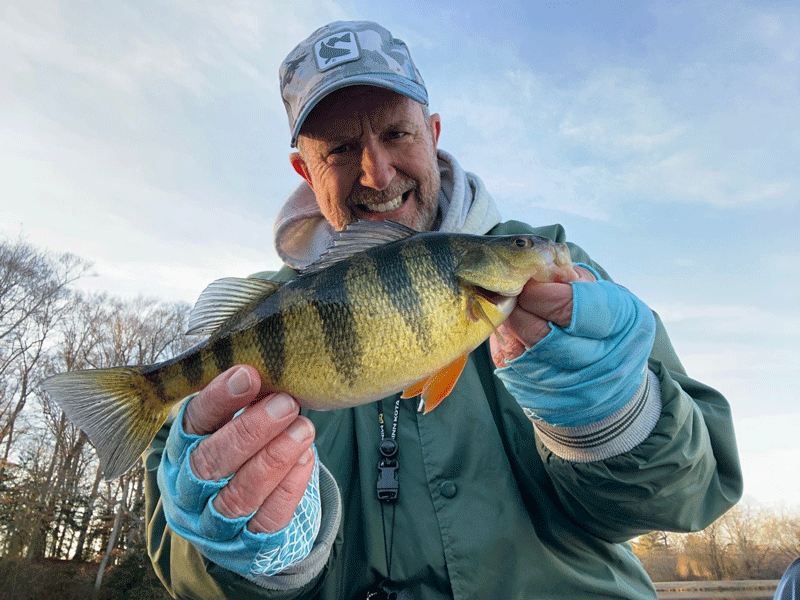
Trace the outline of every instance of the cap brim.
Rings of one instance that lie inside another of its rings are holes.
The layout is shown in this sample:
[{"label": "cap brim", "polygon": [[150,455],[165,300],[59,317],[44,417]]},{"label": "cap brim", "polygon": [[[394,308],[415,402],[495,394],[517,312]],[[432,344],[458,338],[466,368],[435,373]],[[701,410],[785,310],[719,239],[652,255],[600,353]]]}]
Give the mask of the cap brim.
[{"label": "cap brim", "polygon": [[291,141],[291,147],[296,147],[296,142],[303,124],[307,117],[319,102],[328,95],[342,88],[358,85],[365,85],[378,87],[399,93],[424,105],[428,105],[428,98],[426,90],[423,86],[406,78],[390,73],[377,75],[373,74],[354,75],[345,79],[338,79],[323,87],[319,90],[305,103],[294,124]]}]

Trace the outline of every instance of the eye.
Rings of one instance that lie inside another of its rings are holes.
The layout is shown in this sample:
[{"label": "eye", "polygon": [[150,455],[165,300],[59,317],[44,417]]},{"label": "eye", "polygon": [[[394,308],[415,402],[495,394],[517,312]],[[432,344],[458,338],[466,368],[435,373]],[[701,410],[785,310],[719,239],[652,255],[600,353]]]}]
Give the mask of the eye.
[{"label": "eye", "polygon": [[343,154],[351,150],[352,146],[349,144],[344,144],[342,145],[334,148],[328,153],[331,154]]},{"label": "eye", "polygon": [[514,245],[517,247],[522,248],[531,247],[532,244],[530,240],[526,238],[515,238],[514,241]]},{"label": "eye", "polygon": [[352,143],[345,143],[328,150],[324,157],[325,162],[332,165],[346,165],[351,163],[357,157],[357,146]]}]

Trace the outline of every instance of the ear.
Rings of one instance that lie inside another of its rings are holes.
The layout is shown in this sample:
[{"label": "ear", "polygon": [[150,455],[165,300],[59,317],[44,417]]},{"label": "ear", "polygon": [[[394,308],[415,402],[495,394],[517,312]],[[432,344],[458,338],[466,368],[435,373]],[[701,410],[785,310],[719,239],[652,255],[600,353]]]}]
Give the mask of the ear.
[{"label": "ear", "polygon": [[430,116],[430,128],[432,139],[434,152],[438,146],[438,140],[440,135],[441,129],[441,121],[439,113],[435,113]]},{"label": "ear", "polygon": [[295,171],[308,183],[309,187],[313,188],[311,175],[307,165],[299,152],[294,152],[290,154],[290,162]]}]

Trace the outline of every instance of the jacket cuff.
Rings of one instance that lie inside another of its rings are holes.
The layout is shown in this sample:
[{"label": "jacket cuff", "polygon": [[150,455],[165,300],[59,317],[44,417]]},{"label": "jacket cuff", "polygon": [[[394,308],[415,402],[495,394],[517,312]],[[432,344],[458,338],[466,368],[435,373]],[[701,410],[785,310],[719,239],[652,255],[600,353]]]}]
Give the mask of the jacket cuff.
[{"label": "jacket cuff", "polygon": [[306,586],[320,574],[326,565],[337,535],[342,515],[342,501],[338,486],[332,474],[323,464],[319,461],[319,486],[321,509],[321,521],[320,528],[311,551],[305,559],[277,574],[266,578],[250,579],[255,583],[264,588],[272,590],[293,590]]},{"label": "jacket cuff", "polygon": [[540,439],[546,448],[559,457],[570,462],[581,463],[603,460],[628,452],[647,438],[654,428],[661,414],[661,392],[659,379],[648,369],[646,375],[632,399],[618,411],[598,422],[584,426],[566,427],[553,426],[536,417],[527,409],[523,409],[532,422]]}]

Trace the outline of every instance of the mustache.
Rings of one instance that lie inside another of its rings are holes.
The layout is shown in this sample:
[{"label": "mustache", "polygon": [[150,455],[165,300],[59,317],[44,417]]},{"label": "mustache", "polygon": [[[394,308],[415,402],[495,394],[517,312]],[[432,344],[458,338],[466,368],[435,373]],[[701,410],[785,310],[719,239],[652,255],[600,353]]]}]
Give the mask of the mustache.
[{"label": "mustache", "polygon": [[377,190],[365,187],[356,182],[348,197],[346,203],[348,206],[352,206],[361,204],[366,205],[375,205],[384,203],[397,197],[413,189],[418,188],[418,182],[408,177],[396,177],[385,190]]}]

